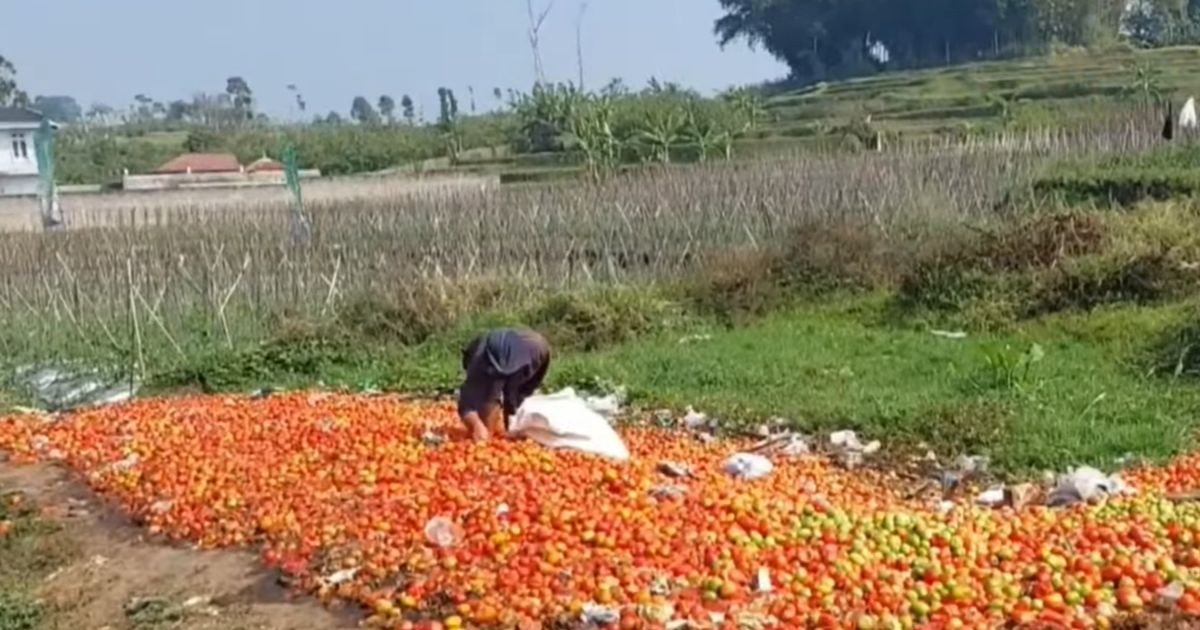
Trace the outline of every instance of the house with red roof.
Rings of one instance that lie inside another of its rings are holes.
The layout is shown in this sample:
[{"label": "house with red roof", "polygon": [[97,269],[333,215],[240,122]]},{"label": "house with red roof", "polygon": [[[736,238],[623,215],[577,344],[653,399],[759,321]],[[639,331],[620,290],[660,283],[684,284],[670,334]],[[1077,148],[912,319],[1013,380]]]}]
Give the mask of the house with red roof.
[{"label": "house with red roof", "polygon": [[[124,190],[137,191],[282,185],[286,182],[283,164],[265,155],[248,165],[242,165],[235,155],[227,153],[186,153],[177,156],[148,174],[124,174],[123,183]],[[299,176],[306,179],[320,177],[320,172],[316,170],[301,170]]]}]

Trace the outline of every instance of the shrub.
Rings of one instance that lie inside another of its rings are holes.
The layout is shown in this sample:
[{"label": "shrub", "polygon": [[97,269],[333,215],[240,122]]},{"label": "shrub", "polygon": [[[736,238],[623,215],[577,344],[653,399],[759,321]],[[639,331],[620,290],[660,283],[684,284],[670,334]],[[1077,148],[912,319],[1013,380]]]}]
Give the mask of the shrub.
[{"label": "shrub", "polygon": [[543,332],[555,347],[589,351],[624,342],[668,326],[677,313],[672,313],[670,303],[647,291],[638,289],[604,289],[589,292],[563,293],[550,296],[527,313],[526,322]]}]

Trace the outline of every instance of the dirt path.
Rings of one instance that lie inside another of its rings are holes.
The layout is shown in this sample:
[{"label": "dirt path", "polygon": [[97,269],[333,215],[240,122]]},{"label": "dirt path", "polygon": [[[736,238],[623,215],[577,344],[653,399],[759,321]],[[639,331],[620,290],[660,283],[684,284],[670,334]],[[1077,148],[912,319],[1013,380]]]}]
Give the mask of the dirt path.
[{"label": "dirt path", "polygon": [[51,574],[36,593],[54,610],[53,627],[77,629],[147,628],[308,630],[357,627],[357,616],[348,612],[340,615],[323,609],[311,599],[289,595],[252,553],[224,551],[204,552],[150,541],[129,519],[109,507],[62,468],[45,465],[17,466],[0,463],[0,490],[22,492],[42,507],[44,516],[63,525],[62,531],[52,535],[67,537],[63,543],[75,548],[74,561]]}]

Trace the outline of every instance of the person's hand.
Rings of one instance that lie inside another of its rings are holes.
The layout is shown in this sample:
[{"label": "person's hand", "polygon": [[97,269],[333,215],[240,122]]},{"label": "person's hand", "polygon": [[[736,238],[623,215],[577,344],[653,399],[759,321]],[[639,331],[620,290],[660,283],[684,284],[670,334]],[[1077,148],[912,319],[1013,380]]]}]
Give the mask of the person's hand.
[{"label": "person's hand", "polygon": [[477,413],[472,412],[465,415],[462,419],[468,430],[471,434],[473,440],[480,442],[486,441],[490,439],[490,433],[484,422]]}]

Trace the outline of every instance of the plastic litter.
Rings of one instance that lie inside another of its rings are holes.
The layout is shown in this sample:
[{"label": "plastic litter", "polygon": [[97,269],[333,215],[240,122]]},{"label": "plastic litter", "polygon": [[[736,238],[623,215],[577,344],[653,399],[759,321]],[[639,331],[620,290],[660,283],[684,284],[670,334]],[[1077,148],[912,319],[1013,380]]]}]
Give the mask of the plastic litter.
[{"label": "plastic litter", "polygon": [[1109,476],[1092,467],[1081,467],[1059,477],[1056,486],[1047,498],[1047,505],[1054,507],[1065,506],[1083,502],[1090,502],[1112,496],[1136,493],[1117,475]]},{"label": "plastic litter", "polygon": [[426,431],[422,436],[421,440],[424,445],[431,448],[439,447],[446,443],[447,439],[444,435],[430,431]]},{"label": "plastic litter", "polygon": [[882,448],[882,444],[878,440],[863,444],[855,431],[848,430],[834,432],[830,436],[830,443],[834,450],[834,458],[843,468],[854,469],[862,465],[866,457],[878,452]]},{"label": "plastic litter", "polygon": [[336,586],[353,580],[356,576],[359,570],[358,568],[351,568],[338,571],[330,575],[321,578],[322,583],[329,586]]},{"label": "plastic litter", "polygon": [[738,479],[751,480],[762,478],[770,474],[774,468],[771,461],[760,455],[749,453],[736,453],[725,462],[724,469],[726,473]]},{"label": "plastic litter", "polygon": [[1177,581],[1171,583],[1157,591],[1155,597],[1155,605],[1165,611],[1174,611],[1179,601],[1185,593],[1185,585],[1181,582]]},{"label": "plastic litter", "polygon": [[571,388],[550,395],[532,396],[526,400],[512,420],[509,430],[511,434],[526,437],[546,447],[576,450],[622,461],[630,459],[628,449],[619,436],[604,418],[590,408]]},{"label": "plastic litter", "polygon": [[987,471],[990,464],[989,458],[985,456],[976,456],[960,455],[956,460],[955,464],[957,471],[965,477],[983,473]]},{"label": "plastic litter", "polygon": [[754,586],[757,593],[770,593],[773,589],[772,583],[770,577],[769,569],[765,567],[758,568]]},{"label": "plastic litter", "polygon": [[830,437],[830,443],[835,447],[848,451],[856,451],[866,455],[870,455],[877,452],[881,449],[882,445],[878,440],[863,444],[855,431],[847,430],[833,432]]},{"label": "plastic litter", "polygon": [[959,340],[967,338],[967,333],[963,331],[930,330],[932,335],[948,339]]},{"label": "plastic litter", "polygon": [[762,454],[779,454],[790,457],[797,457],[811,454],[810,438],[802,434],[792,432],[788,432],[761,441],[750,448],[748,452]]},{"label": "plastic litter", "polygon": [[73,370],[57,367],[36,368],[32,366],[25,366],[16,371],[16,382],[27,390],[40,406],[50,411],[66,411],[82,407],[111,405],[127,401],[135,395],[140,386],[139,382],[128,378],[108,380],[102,378],[97,370]]},{"label": "plastic litter", "polygon": [[601,397],[588,397],[583,400],[589,409],[601,416],[611,423],[613,419],[619,415],[623,401],[623,395],[618,393],[614,393]]},{"label": "plastic litter", "polygon": [[1005,504],[1007,495],[1006,490],[1003,486],[995,486],[979,494],[976,498],[976,504],[987,507],[998,507]]},{"label": "plastic litter", "polygon": [[653,488],[650,494],[655,498],[661,500],[667,500],[681,498],[686,494],[686,490],[677,486],[669,485],[664,485]]},{"label": "plastic litter", "polygon": [[673,605],[668,602],[652,603],[641,604],[636,607],[637,615],[641,618],[656,624],[664,624],[671,620],[675,614],[675,609]]},{"label": "plastic litter", "polygon": [[429,543],[442,548],[447,548],[456,546],[462,539],[462,530],[447,518],[442,516],[438,516],[429,520],[424,529],[424,533],[426,538]]},{"label": "plastic litter", "polygon": [[666,461],[659,464],[657,468],[658,472],[673,478],[684,478],[692,476],[692,472],[689,467],[675,462]]},{"label": "plastic litter", "polygon": [[698,412],[692,407],[688,405],[683,421],[684,427],[690,430],[696,430],[706,427],[708,422],[708,415]]},{"label": "plastic litter", "polygon": [[608,626],[617,623],[620,619],[620,614],[618,609],[599,605],[592,603],[588,603],[583,606],[581,617],[583,622],[591,626],[598,627]]}]

